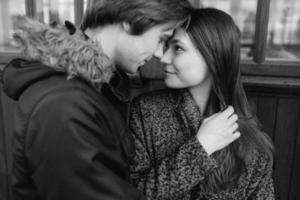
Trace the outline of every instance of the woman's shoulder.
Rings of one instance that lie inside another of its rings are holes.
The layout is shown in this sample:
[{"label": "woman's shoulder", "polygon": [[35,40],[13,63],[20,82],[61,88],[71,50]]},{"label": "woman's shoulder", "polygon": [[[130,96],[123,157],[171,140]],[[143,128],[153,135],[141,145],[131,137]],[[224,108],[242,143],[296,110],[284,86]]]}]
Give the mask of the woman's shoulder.
[{"label": "woman's shoulder", "polygon": [[268,155],[268,153],[258,147],[259,146],[253,145],[251,149],[248,152],[246,159],[246,163],[247,169],[252,171],[253,170],[258,171],[256,172],[261,171],[261,172],[267,170],[272,169],[273,165],[273,159],[272,155]]}]

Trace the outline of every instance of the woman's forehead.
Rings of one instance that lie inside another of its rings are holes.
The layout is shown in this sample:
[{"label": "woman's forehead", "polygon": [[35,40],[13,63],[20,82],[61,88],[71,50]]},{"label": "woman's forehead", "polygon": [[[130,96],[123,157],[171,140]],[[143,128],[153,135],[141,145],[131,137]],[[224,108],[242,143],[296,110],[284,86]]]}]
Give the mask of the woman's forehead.
[{"label": "woman's forehead", "polygon": [[189,39],[187,32],[182,28],[177,28],[174,33],[174,34],[171,39],[171,40],[184,42]]}]

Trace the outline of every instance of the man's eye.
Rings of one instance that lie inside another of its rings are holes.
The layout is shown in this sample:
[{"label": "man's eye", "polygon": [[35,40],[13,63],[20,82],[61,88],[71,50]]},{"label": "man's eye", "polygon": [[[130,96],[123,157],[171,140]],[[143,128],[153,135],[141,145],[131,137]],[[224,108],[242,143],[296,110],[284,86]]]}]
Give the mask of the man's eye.
[{"label": "man's eye", "polygon": [[166,43],[166,39],[164,38],[160,38],[159,43],[162,44]]},{"label": "man's eye", "polygon": [[164,51],[165,51],[170,47],[168,42],[164,42],[163,47]]}]

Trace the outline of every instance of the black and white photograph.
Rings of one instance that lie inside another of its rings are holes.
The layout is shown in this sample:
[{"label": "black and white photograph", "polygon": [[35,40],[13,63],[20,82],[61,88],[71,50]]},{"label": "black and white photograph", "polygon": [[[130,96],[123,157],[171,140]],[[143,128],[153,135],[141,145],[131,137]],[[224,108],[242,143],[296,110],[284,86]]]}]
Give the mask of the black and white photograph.
[{"label": "black and white photograph", "polygon": [[0,0],[0,200],[300,200],[300,0]]}]

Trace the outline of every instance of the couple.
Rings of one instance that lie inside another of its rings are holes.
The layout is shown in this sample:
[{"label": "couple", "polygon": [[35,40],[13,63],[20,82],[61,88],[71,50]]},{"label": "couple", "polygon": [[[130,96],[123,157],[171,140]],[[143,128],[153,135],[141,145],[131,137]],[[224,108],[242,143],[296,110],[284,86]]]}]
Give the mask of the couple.
[{"label": "couple", "polygon": [[[98,0],[86,12],[80,31],[69,23],[64,26],[58,25],[51,27],[23,17],[17,18],[15,39],[23,48],[27,59],[16,59],[10,62],[3,72],[4,88],[7,94],[19,102],[15,120],[15,129],[13,175],[13,195],[15,200],[24,199],[123,199],[130,200],[147,198],[154,199],[273,199],[272,168],[272,145],[266,135],[259,130],[255,120],[249,111],[246,98],[240,81],[239,66],[239,37],[238,30],[229,15],[214,9],[204,9],[192,10],[187,1],[177,0]],[[128,94],[128,79],[126,74],[135,74],[141,65],[151,59],[152,55],[161,59],[165,66],[165,83],[172,89],[144,95],[134,100],[131,106]],[[129,128],[125,121],[129,119]]]}]

